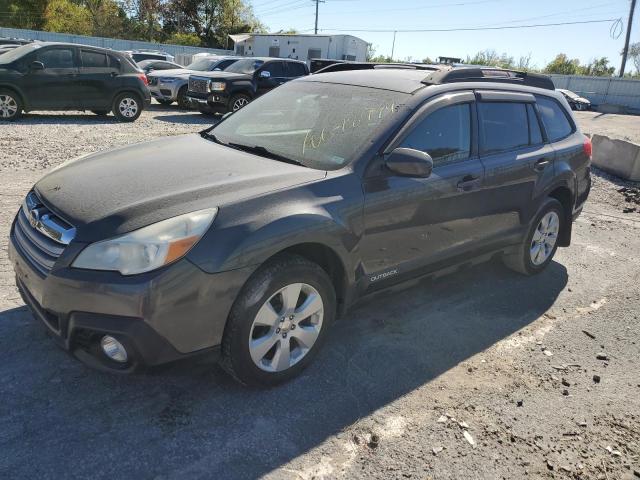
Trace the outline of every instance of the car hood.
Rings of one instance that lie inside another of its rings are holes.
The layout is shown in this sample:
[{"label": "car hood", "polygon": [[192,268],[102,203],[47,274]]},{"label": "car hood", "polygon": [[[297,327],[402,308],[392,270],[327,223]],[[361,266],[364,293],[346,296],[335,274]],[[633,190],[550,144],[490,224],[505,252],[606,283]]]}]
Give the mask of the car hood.
[{"label": "car hood", "polygon": [[195,77],[199,77],[211,79],[216,80],[228,80],[247,79],[251,79],[253,75],[247,74],[243,74],[231,72],[221,71],[213,71],[211,72],[201,72],[191,73]]},{"label": "car hood", "polygon": [[45,176],[35,186],[36,192],[50,209],[77,228],[75,240],[86,242],[97,241],[130,231],[177,215],[236,202],[245,198],[258,196],[277,190],[324,178],[327,172],[281,162],[226,147],[205,139],[196,133],[142,143],[84,157],[61,166]]}]

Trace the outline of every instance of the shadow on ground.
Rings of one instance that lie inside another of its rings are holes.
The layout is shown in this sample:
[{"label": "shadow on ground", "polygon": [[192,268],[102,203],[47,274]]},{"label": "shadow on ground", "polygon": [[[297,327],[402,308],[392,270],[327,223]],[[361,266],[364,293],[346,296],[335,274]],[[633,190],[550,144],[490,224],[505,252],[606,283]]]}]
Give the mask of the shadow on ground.
[{"label": "shadow on ground", "polygon": [[213,364],[185,362],[146,375],[126,376],[109,375],[88,369],[57,348],[23,307],[0,313],[0,392],[0,477],[73,478],[254,478],[265,474],[323,442],[328,437],[417,388],[423,386],[456,365],[529,324],[548,310],[567,283],[567,271],[555,261],[539,276],[528,278],[516,275],[494,263],[413,286],[392,294],[380,295],[350,313],[333,327],[327,342],[314,364],[292,383],[268,390],[246,389],[234,383]]},{"label": "shadow on ground", "polygon": [[210,126],[218,123],[221,117],[220,116],[206,115],[197,112],[192,113],[187,113],[163,115],[156,115],[153,119],[165,122],[187,124],[201,124],[205,126]]}]

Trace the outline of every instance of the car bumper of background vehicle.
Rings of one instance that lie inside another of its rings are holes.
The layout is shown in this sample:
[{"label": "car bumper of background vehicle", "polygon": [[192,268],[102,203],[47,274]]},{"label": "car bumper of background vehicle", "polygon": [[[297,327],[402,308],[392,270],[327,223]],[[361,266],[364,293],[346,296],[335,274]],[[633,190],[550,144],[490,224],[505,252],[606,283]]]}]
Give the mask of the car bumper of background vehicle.
[{"label": "car bumper of background vehicle", "polygon": [[[128,277],[112,272],[102,272],[64,268],[54,269],[44,276],[33,268],[12,234],[9,246],[9,257],[16,274],[16,283],[23,299],[36,318],[40,320],[62,348],[72,353],[86,363],[101,369],[124,372],[131,372],[141,367],[158,365],[196,354],[209,353],[219,346],[228,314],[237,293],[253,271],[253,267],[214,274],[205,273],[186,259],[154,272]],[[130,360],[121,365],[107,358],[100,348],[100,340],[105,335],[111,335],[125,346]]]},{"label": "car bumper of background vehicle", "polygon": [[149,88],[151,96],[156,99],[163,100],[172,101],[176,101],[177,97],[177,92],[175,91],[169,86],[162,84],[155,86],[150,86]]},{"label": "car bumper of background vehicle", "polygon": [[219,93],[214,93],[204,97],[196,97],[191,95],[187,95],[187,99],[191,107],[206,111],[213,113],[227,113],[230,99],[229,99],[228,95]]}]

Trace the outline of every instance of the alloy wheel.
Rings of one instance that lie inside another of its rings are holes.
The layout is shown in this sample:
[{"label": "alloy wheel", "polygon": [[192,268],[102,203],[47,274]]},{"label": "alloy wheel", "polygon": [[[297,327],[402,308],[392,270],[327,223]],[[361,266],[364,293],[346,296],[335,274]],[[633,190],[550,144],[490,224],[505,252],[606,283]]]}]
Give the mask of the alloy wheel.
[{"label": "alloy wheel", "polygon": [[533,264],[538,266],[544,263],[552,253],[557,241],[560,227],[560,221],[557,212],[550,211],[543,216],[535,230],[532,239],[530,247],[530,257]]},{"label": "alloy wheel", "polygon": [[300,361],[313,347],[321,331],[324,314],[324,306],[322,298],[318,291],[310,285],[303,283],[295,283],[286,286],[275,293],[262,305],[253,322],[249,338],[249,351],[254,364],[264,371],[273,372],[280,372],[288,369]]},{"label": "alloy wheel", "polygon": [[245,98],[241,97],[241,98],[236,99],[233,104],[232,109],[234,111],[236,111],[247,105],[250,102]]},{"label": "alloy wheel", "polygon": [[0,95],[0,116],[3,118],[12,118],[17,114],[18,110],[18,106],[16,100],[12,96],[8,95]]},{"label": "alloy wheel", "polygon": [[129,97],[124,97],[120,102],[118,107],[119,111],[124,117],[129,118],[134,118],[138,111],[138,104],[136,100]]}]

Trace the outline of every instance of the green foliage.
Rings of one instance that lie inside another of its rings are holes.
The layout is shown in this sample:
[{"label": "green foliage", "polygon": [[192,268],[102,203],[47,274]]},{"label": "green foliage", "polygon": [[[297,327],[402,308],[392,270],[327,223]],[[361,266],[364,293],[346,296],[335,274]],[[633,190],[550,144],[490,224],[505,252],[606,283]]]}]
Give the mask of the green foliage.
[{"label": "green foliage", "polygon": [[500,55],[494,50],[488,50],[477,52],[474,57],[467,56],[465,62],[467,64],[488,66],[504,68],[514,68],[515,66],[513,57],[509,56],[505,53]]},{"label": "green foliage", "polygon": [[176,32],[171,35],[166,39],[165,43],[177,45],[196,46],[200,46],[201,43],[200,38],[197,34],[193,33]]},{"label": "green foliage", "polygon": [[609,66],[609,60],[605,57],[600,57],[602,58],[592,60],[589,64],[579,67],[579,74],[583,75],[594,76],[612,76],[615,72],[615,67]]},{"label": "green foliage", "polygon": [[74,3],[69,0],[50,0],[45,11],[45,17],[44,30],[48,31],[82,35],[91,35],[92,33],[90,12],[85,6]]},{"label": "green foliage", "polygon": [[628,57],[633,63],[636,70],[636,75],[640,77],[640,42],[637,42],[630,45],[628,52]]},{"label": "green foliage", "polygon": [[45,22],[44,13],[49,0],[0,0],[0,25],[12,28],[31,29],[42,30]]},{"label": "green foliage", "polygon": [[570,75],[578,74],[580,67],[580,63],[578,59],[574,59],[570,60],[566,54],[562,53],[556,56],[554,60],[547,65],[544,70],[545,73],[565,74]]}]

